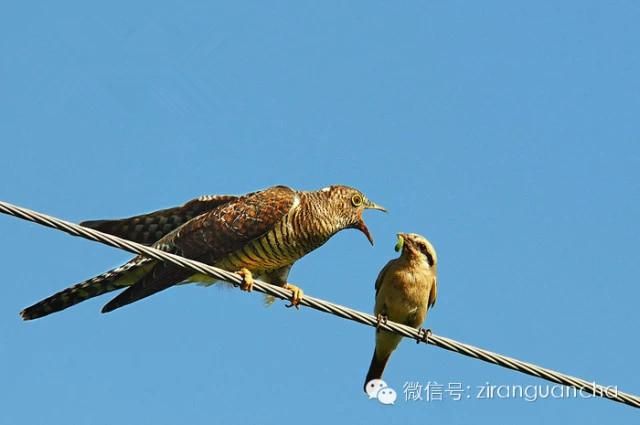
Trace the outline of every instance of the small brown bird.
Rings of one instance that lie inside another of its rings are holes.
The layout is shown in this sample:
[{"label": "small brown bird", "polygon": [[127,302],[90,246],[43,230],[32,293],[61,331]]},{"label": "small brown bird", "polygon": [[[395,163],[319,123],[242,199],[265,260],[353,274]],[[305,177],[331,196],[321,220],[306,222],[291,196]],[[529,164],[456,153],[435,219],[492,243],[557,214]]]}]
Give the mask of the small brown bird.
[{"label": "small brown bird", "polygon": [[[345,186],[335,185],[316,191],[302,192],[283,186],[277,186],[240,196],[206,196],[193,200],[182,206],[119,220],[99,220],[80,223],[84,226],[93,228],[230,271],[236,271],[243,276],[242,289],[251,291],[254,274],[267,282],[290,289],[293,293],[291,304],[297,306],[303,290],[287,282],[289,272],[295,261],[327,242],[335,233],[348,228],[359,229],[373,245],[372,237],[361,215],[365,209],[385,210],[366,198],[359,190]],[[195,282],[213,284],[212,278],[163,262],[138,255],[124,265],[66,289],[23,310],[20,315],[26,320],[38,318],[66,308],[93,297],[119,289],[127,288],[103,307],[103,312],[108,312],[178,284]]]},{"label": "small brown bird", "polygon": [[[389,320],[417,328],[421,326],[426,318],[427,310],[435,304],[437,295],[437,258],[435,250],[429,241],[420,235],[416,234],[399,233],[395,251],[402,251],[399,257],[388,262],[378,275],[375,286],[376,294],[374,313],[377,315],[379,323]],[[386,365],[392,353],[398,345],[402,337],[396,334],[376,329],[376,345],[364,385],[365,393],[368,382],[375,379],[381,379]]]}]

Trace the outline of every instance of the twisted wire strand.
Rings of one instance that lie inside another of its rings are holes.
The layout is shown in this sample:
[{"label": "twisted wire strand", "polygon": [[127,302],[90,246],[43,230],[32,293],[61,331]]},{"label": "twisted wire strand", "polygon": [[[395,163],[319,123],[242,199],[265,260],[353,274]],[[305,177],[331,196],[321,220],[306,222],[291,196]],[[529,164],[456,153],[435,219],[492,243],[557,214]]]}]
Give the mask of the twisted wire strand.
[{"label": "twisted wire strand", "polygon": [[[578,391],[619,402],[640,409],[640,397],[620,391],[614,386],[605,386],[545,368],[434,334],[429,330],[417,329],[391,321],[379,322],[375,316],[320,299],[305,295],[300,299],[300,304],[322,312],[329,313],[339,317],[382,329],[428,344],[549,381],[574,388]],[[161,261],[166,261],[187,269],[229,282],[237,287],[241,282],[241,276],[203,263],[165,252],[114,236],[8,203],[0,200],[0,212],[9,215],[62,231],[71,235],[85,238]],[[291,291],[256,279],[252,289],[284,300],[290,299],[292,295]]]}]

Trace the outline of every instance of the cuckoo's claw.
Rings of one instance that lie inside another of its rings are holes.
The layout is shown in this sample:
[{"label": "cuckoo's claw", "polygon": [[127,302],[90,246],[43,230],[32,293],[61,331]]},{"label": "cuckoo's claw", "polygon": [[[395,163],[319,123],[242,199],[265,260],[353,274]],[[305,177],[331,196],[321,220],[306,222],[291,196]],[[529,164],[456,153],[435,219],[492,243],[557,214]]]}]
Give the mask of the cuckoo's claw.
[{"label": "cuckoo's claw", "polygon": [[235,273],[239,274],[242,278],[242,280],[240,284],[240,289],[243,291],[251,292],[253,287],[254,282],[252,273],[246,268],[243,268]]},{"label": "cuckoo's claw", "polygon": [[386,315],[381,314],[377,314],[376,319],[377,323],[376,325],[376,329],[379,329],[381,324],[387,324],[388,318]]},{"label": "cuckoo's claw", "polygon": [[284,285],[284,288],[292,291],[293,292],[292,296],[290,300],[290,304],[286,305],[287,308],[294,307],[299,310],[299,304],[302,297],[304,293],[302,289],[294,285],[288,283]]}]

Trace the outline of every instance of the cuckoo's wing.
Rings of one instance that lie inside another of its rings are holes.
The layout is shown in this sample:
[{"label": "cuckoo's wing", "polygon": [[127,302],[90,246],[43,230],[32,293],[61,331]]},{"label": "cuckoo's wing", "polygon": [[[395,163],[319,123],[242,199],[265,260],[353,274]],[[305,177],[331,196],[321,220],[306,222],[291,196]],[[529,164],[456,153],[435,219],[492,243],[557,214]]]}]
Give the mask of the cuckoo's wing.
[{"label": "cuckoo's wing", "polygon": [[[192,259],[211,264],[240,249],[249,242],[261,236],[270,230],[294,207],[296,192],[285,186],[276,186],[263,191],[250,194],[231,201],[193,219],[167,235],[154,244],[154,247]],[[164,262],[159,264],[139,281],[125,290],[107,304],[102,311],[108,312],[163,290],[188,278],[194,272]]]},{"label": "cuckoo's wing", "polygon": [[181,206],[164,209],[145,214],[119,219],[96,220],[84,221],[80,225],[146,245],[151,245],[175,229],[179,227],[191,219],[225,204],[238,199],[238,196],[230,195],[205,195],[190,201]]}]

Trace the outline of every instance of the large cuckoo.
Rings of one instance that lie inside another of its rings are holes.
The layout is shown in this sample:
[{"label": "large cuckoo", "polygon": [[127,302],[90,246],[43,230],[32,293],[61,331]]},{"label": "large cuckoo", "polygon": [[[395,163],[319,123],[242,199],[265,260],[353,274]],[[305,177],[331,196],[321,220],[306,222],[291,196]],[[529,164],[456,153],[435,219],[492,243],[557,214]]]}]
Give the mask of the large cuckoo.
[{"label": "large cuckoo", "polygon": [[[362,217],[364,209],[385,210],[366,198],[359,190],[345,186],[335,185],[316,191],[296,191],[286,186],[277,186],[240,196],[204,196],[191,201],[180,207],[166,209],[143,215],[117,220],[99,220],[80,223],[85,226],[141,243],[230,271],[237,271],[243,276],[242,289],[251,290],[254,275],[266,281],[293,290],[291,304],[297,306],[303,291],[287,282],[288,274],[294,262],[325,243],[336,233],[343,229],[354,228],[362,231],[373,245],[373,240]],[[211,284],[213,279],[167,263],[137,255],[124,265],[66,289],[23,310],[20,315],[26,320],[38,318],[64,309],[90,298],[119,289],[127,288],[103,307],[103,312],[108,312],[178,284],[196,282]]]},{"label": "large cuckoo", "polygon": [[[375,284],[376,294],[374,312],[378,317],[379,322],[389,320],[417,328],[421,326],[426,318],[428,309],[435,304],[437,296],[437,258],[435,250],[429,241],[417,234],[399,233],[395,251],[401,251],[400,257],[389,261],[379,274]],[[365,381],[365,393],[369,383],[375,379],[381,379],[385,367],[392,353],[398,345],[402,337],[396,334],[377,329],[375,349]]]}]

